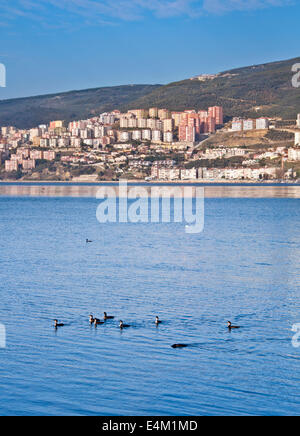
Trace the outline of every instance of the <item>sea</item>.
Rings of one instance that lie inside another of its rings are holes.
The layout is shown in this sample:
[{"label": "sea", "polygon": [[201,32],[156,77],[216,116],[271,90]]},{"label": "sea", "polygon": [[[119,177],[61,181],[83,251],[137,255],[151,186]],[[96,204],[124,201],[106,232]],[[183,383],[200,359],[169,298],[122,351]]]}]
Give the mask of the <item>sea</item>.
[{"label": "sea", "polygon": [[[97,185],[0,184],[0,415],[144,416],[263,415],[300,415],[300,386],[299,382],[300,352],[300,186],[237,186],[228,185],[204,187],[205,218],[203,231],[195,234],[186,233],[184,222],[100,223],[95,216],[100,202],[96,197]],[[104,310],[115,318],[97,327],[89,325],[89,314],[102,318]],[[237,330],[228,331],[227,320],[239,326]],[[121,331],[119,327],[119,319],[131,326]],[[54,330],[54,318],[66,325]],[[171,344],[185,343],[187,348],[173,349]],[[156,315],[163,321],[159,326],[154,325]]]}]

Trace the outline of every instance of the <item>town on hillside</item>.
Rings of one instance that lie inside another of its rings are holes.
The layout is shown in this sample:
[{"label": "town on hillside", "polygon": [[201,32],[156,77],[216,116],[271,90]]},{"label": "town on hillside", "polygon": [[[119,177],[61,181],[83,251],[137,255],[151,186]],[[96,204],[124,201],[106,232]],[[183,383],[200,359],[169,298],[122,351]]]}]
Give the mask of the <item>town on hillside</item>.
[{"label": "town on hillside", "polygon": [[117,110],[84,120],[74,121],[67,124],[62,119],[27,130],[23,130],[8,126],[1,127],[0,140],[0,181],[68,181],[79,182],[116,181],[122,179],[137,181],[189,181],[210,182],[231,181],[297,181],[300,177],[300,113],[294,121],[263,117],[252,119],[235,118],[228,122],[224,123],[223,107],[216,106],[203,110],[187,110],[179,112],[156,108],[131,110],[124,114]]}]

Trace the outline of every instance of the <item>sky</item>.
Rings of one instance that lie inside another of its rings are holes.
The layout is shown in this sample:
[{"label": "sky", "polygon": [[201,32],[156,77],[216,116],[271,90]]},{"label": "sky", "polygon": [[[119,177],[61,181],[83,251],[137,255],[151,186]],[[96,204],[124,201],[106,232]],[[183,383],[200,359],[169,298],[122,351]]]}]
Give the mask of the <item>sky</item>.
[{"label": "sky", "polygon": [[0,0],[0,63],[6,67],[6,88],[0,87],[0,100],[4,99],[123,84],[162,84],[180,80],[204,73],[216,73],[232,68],[292,58],[300,56],[299,37],[300,0]]}]

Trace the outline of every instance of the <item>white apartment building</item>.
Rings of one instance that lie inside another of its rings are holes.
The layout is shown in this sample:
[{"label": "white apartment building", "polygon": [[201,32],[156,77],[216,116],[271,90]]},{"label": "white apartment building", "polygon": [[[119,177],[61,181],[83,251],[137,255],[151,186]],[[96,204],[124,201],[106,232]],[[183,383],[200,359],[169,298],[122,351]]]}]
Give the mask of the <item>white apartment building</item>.
[{"label": "white apartment building", "polygon": [[49,139],[47,138],[41,138],[40,141],[40,147],[45,148],[49,147]]},{"label": "white apartment building", "polygon": [[247,119],[249,120],[243,120],[243,130],[247,131],[248,130],[253,130],[254,128],[254,121],[251,119]]},{"label": "white apartment building", "polygon": [[163,167],[158,169],[158,179],[163,180],[179,180],[180,178],[180,170],[176,168],[165,168]]},{"label": "white apartment building", "polygon": [[243,127],[243,122],[241,121],[234,121],[232,124],[232,131],[242,131]]},{"label": "white apartment building", "polygon": [[151,141],[151,130],[147,129],[145,130],[143,130],[142,133],[142,139],[147,141]]},{"label": "white apartment building", "polygon": [[182,169],[181,172],[181,180],[193,180],[197,179],[197,169],[195,168],[191,168],[193,169]]},{"label": "white apartment building", "polygon": [[126,142],[130,141],[131,137],[131,133],[126,131],[122,132],[120,132],[120,135],[119,140],[124,143],[125,142]]},{"label": "white apartment building", "polygon": [[161,141],[162,137],[162,132],[159,130],[153,130],[152,133],[152,140],[155,142],[157,142]]},{"label": "white apartment building", "polygon": [[137,127],[141,129],[143,129],[147,128],[147,119],[141,118],[139,119],[138,119],[137,123]]},{"label": "white apartment building", "polygon": [[70,138],[59,138],[58,143],[58,147],[65,148],[65,147],[69,147],[70,145]]},{"label": "white apartment building", "polygon": [[266,118],[260,118],[256,120],[256,129],[259,130],[268,129],[269,127],[269,120]]},{"label": "white apartment building", "polygon": [[136,130],[132,132],[132,140],[133,140],[137,141],[142,140],[142,131],[140,130]]},{"label": "white apartment building", "polygon": [[170,130],[170,132],[165,132],[164,135],[164,142],[167,143],[172,143],[173,141],[173,134]]},{"label": "white apartment building", "polygon": [[58,141],[57,138],[50,138],[49,143],[50,147],[52,148],[56,148],[57,146]]},{"label": "white apartment building", "polygon": [[300,148],[289,148],[288,151],[288,159],[292,161],[299,161],[300,159]]}]

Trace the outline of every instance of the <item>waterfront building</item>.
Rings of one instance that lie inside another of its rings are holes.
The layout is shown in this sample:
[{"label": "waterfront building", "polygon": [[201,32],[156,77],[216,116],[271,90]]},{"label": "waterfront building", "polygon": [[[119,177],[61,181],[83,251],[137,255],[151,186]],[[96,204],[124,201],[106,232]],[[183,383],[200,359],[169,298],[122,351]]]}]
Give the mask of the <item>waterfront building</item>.
[{"label": "waterfront building", "polygon": [[288,151],[288,159],[292,161],[300,161],[300,147],[296,148],[289,148]]},{"label": "waterfront building", "polygon": [[36,165],[35,164],[35,160],[33,159],[27,159],[22,161],[22,166],[25,171],[34,169]]},{"label": "waterfront building", "polygon": [[195,168],[191,168],[193,169],[182,169],[181,172],[181,180],[193,180],[197,179],[197,169]]},{"label": "waterfront building", "polygon": [[17,171],[18,169],[18,161],[16,160],[6,160],[5,163],[5,170],[6,172],[10,172]]},{"label": "waterfront building", "polygon": [[54,151],[48,150],[49,151],[44,151],[43,154],[43,159],[51,161],[51,160],[55,160],[56,156],[56,153]]}]

